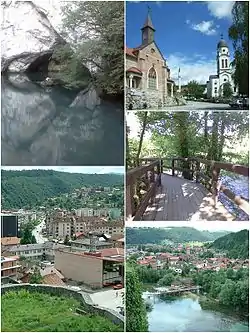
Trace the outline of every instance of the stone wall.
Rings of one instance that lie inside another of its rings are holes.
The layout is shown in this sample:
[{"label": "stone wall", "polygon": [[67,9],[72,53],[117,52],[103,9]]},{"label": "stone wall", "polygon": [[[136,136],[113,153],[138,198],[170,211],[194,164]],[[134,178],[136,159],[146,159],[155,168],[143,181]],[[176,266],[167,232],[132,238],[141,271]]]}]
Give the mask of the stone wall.
[{"label": "stone wall", "polygon": [[164,109],[165,107],[181,105],[185,105],[187,103],[186,102],[182,96],[167,97],[166,96],[163,104],[161,97],[161,93],[158,91],[149,91],[133,89],[127,88],[126,93],[126,109],[131,109],[131,105],[133,110],[140,110],[145,109],[143,104],[147,104],[147,109],[153,109],[151,108],[160,109]]},{"label": "stone wall", "polygon": [[57,296],[72,297],[78,301],[79,301],[84,311],[91,313],[89,314],[94,314],[102,316],[108,319],[113,322],[113,323],[122,327],[124,326],[124,317],[118,313],[109,309],[100,306],[94,305],[91,298],[87,293],[83,292],[76,291],[66,287],[45,285],[41,284],[20,284],[16,285],[7,285],[1,286],[1,291],[2,295],[10,291],[17,292],[24,289],[30,292],[36,292],[49,294],[53,296]]}]

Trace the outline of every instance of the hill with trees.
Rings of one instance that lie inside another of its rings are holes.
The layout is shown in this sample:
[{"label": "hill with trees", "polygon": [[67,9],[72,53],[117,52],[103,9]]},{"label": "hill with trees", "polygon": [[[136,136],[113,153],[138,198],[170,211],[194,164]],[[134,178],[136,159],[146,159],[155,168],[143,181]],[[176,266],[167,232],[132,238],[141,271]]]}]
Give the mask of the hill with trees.
[{"label": "hill with trees", "polygon": [[74,189],[84,187],[102,187],[123,186],[124,182],[124,176],[121,174],[86,174],[74,173],[60,172],[52,170],[34,170],[10,171],[2,170],[2,179],[1,183],[2,189],[2,209],[15,209],[27,207],[32,207],[41,205],[45,199],[72,192]]},{"label": "hill with trees", "polygon": [[162,243],[167,240],[177,243],[181,243],[195,241],[204,242],[213,241],[218,238],[227,234],[229,232],[225,231],[212,232],[206,231],[200,231],[194,228],[188,227],[172,227],[168,228],[126,228],[126,241],[128,245],[151,244],[158,244]]},{"label": "hill with trees", "polygon": [[235,233],[231,233],[220,238],[216,239],[210,247],[215,248],[221,250],[227,251],[229,257],[231,258],[248,259],[249,257],[249,230],[245,229]]}]

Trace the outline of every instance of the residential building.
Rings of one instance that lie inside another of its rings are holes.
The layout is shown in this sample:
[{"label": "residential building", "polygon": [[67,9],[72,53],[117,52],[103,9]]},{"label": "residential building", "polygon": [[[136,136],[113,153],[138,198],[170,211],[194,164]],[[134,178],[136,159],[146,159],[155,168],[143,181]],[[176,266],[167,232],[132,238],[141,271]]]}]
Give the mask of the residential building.
[{"label": "residential building", "polygon": [[55,268],[63,274],[65,278],[80,282],[81,282],[94,288],[100,288],[116,283],[124,283],[124,250],[117,248],[108,248],[95,252],[76,252],[69,249],[58,249],[55,253]]},{"label": "residential building", "polygon": [[17,262],[19,258],[16,256],[10,256],[8,257],[1,257],[1,278],[10,278],[8,277],[15,278],[17,275],[17,270],[20,266],[21,267]]},{"label": "residential building", "polygon": [[115,234],[119,234],[123,233],[124,224],[123,220],[108,221],[104,218],[91,216],[87,217],[82,217],[70,214],[70,213],[59,211],[54,213],[47,216],[45,221],[46,225],[47,235],[55,238],[59,238],[64,239],[67,235],[71,237],[79,232],[87,233],[91,231],[94,231],[110,235]]},{"label": "residential building", "polygon": [[20,244],[20,238],[16,237],[4,237],[2,238],[1,239],[1,251],[2,253],[6,252],[12,247]]},{"label": "residential building", "polygon": [[47,242],[43,243],[33,244],[21,245],[17,245],[10,248],[9,250],[12,255],[16,255],[21,257],[37,259],[41,259],[44,257],[49,260],[53,261],[54,260],[55,252],[56,249],[65,247],[65,245],[51,242]]},{"label": "residential building", "polygon": [[3,213],[1,213],[1,237],[19,237],[19,230],[18,217],[16,214],[12,214],[8,213],[7,214]]}]

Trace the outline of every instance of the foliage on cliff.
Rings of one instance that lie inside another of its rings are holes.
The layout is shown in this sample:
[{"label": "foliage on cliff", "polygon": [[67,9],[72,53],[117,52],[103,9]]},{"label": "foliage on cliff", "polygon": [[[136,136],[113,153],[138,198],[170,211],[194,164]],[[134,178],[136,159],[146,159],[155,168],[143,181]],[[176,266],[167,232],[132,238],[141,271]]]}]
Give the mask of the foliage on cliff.
[{"label": "foliage on cliff", "polygon": [[215,240],[211,246],[211,247],[226,251],[227,252],[229,257],[231,258],[248,259],[249,257],[249,231],[245,229],[235,233],[231,233]]},{"label": "foliage on cliff", "polygon": [[62,194],[71,192],[74,188],[101,186],[123,186],[123,175],[117,174],[85,174],[75,173],[59,172],[52,170],[37,170],[15,171],[10,171],[2,170],[2,180],[1,184],[2,196],[2,208],[4,209],[23,208],[29,206],[33,207],[36,205],[41,205],[45,199],[54,197]]},{"label": "foliage on cliff", "polygon": [[89,1],[73,2],[64,7],[64,34],[72,39],[72,45],[75,49],[74,58],[84,64],[89,64],[94,70],[94,81],[97,87],[101,91],[108,94],[119,94],[123,92],[124,86],[124,5],[123,1],[107,1],[103,2]]},{"label": "foliage on cliff", "polygon": [[185,242],[198,241],[203,242],[212,241],[221,236],[227,234],[227,232],[218,232],[200,231],[190,227],[172,227],[171,229],[169,228],[163,229],[165,228],[126,228],[126,240],[127,244],[161,244],[164,240],[168,240],[174,242],[181,242],[179,243]]}]

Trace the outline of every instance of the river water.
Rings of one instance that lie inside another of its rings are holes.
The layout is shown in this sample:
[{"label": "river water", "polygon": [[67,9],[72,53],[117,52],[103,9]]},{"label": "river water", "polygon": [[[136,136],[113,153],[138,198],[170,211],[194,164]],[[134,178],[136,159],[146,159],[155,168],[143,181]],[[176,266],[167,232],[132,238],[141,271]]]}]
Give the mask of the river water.
[{"label": "river water", "polygon": [[[243,175],[238,175],[231,173],[223,174],[223,171],[221,177],[222,184],[232,191],[235,195],[240,196],[241,196],[246,199],[249,199],[249,177],[241,176]],[[241,221],[249,221],[249,215],[247,214],[242,210],[233,202],[225,195],[221,192],[219,194],[219,199],[225,207],[226,207],[228,211],[236,216],[236,220]]]},{"label": "river water", "polygon": [[[90,108],[86,107],[86,101],[80,99],[74,104],[77,93],[58,87],[42,87],[31,81],[25,75],[12,75],[7,78],[2,78],[1,96],[2,112],[1,117],[2,155],[2,165],[43,165],[124,165],[124,112],[122,103],[102,101],[100,105]],[[90,101],[93,105],[96,101]]]},{"label": "river water", "polygon": [[189,298],[179,298],[164,300],[157,296],[152,297],[149,299],[146,292],[145,292],[142,297],[152,304],[153,308],[152,311],[148,312],[149,331],[152,332],[244,332],[249,332],[249,323],[241,319],[218,311],[210,310],[203,310],[197,299]]}]

